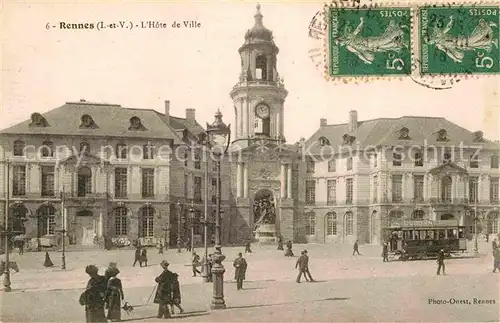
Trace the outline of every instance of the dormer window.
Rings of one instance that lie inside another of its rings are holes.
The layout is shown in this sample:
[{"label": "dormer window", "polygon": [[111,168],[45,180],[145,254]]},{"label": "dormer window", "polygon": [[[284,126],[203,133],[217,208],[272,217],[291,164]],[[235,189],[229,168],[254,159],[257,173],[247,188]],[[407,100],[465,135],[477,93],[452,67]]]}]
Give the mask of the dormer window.
[{"label": "dormer window", "polygon": [[133,117],[130,119],[130,123],[129,130],[145,130],[145,128],[142,123],[139,117]]},{"label": "dormer window", "polygon": [[81,121],[80,128],[85,128],[90,129],[97,128],[97,126],[93,119],[90,115],[86,114],[81,117]]},{"label": "dormer window", "polygon": [[320,146],[328,146],[330,145],[330,141],[325,137],[320,137],[318,140]]},{"label": "dormer window", "polygon": [[47,127],[48,125],[48,123],[44,117],[39,113],[33,113],[31,116],[31,121],[29,126],[32,127]]},{"label": "dormer window", "polygon": [[348,135],[349,134],[344,134],[342,138],[344,146],[345,145],[350,145],[355,141],[356,137]]},{"label": "dormer window", "polygon": [[410,139],[409,134],[409,129],[405,127],[404,127],[400,129],[399,134],[399,140],[408,140]]},{"label": "dormer window", "polygon": [[443,154],[443,163],[450,163],[452,160],[452,154],[450,150],[449,149],[445,149],[445,150]]},{"label": "dormer window", "polygon": [[437,141],[448,141],[449,139],[447,137],[447,131],[444,129],[440,129],[437,133]]},{"label": "dormer window", "polygon": [[41,155],[42,158],[46,158],[53,157],[54,155],[54,145],[52,141],[45,141],[42,143],[42,147],[40,147]]},{"label": "dormer window", "polygon": [[24,141],[20,140],[16,140],[13,144],[13,155],[16,156],[24,156],[25,154],[25,148],[26,144]]},{"label": "dormer window", "polygon": [[484,135],[482,131],[477,131],[473,133],[474,138],[473,139],[474,142],[484,142],[484,140],[483,135]]}]

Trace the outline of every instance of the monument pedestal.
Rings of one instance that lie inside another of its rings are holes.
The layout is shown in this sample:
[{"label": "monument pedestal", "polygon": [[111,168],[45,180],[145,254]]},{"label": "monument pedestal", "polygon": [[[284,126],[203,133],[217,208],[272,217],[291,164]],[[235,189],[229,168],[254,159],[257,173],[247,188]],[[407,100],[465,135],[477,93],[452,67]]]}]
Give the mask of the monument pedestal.
[{"label": "monument pedestal", "polygon": [[259,244],[275,244],[276,242],[276,225],[274,224],[260,224],[255,231],[255,238]]}]

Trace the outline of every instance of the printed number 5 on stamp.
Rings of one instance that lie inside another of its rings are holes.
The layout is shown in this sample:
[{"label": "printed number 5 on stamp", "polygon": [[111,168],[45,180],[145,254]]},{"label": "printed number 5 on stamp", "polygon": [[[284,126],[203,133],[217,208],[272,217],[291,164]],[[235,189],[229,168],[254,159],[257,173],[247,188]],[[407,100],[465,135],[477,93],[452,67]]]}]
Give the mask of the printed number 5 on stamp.
[{"label": "printed number 5 on stamp", "polygon": [[491,74],[500,72],[499,61],[499,20],[500,14],[498,6],[464,6],[428,7],[419,8],[419,47],[420,75],[445,74]]},{"label": "printed number 5 on stamp", "polygon": [[328,13],[328,25],[329,31],[328,35],[329,55],[328,64],[330,77],[388,76],[407,75],[411,74],[411,8],[400,7],[376,8],[342,8],[330,7]]}]

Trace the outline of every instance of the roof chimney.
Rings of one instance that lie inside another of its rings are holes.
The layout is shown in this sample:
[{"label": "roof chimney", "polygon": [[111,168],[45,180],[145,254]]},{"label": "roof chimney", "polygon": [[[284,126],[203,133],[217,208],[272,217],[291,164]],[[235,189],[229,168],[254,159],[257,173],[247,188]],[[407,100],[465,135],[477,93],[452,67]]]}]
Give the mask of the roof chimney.
[{"label": "roof chimney", "polygon": [[327,119],[325,118],[321,118],[320,121],[320,127],[328,126],[327,125]]},{"label": "roof chimney", "polygon": [[164,112],[167,122],[169,122],[170,118],[170,102],[169,100],[165,100]]},{"label": "roof chimney", "polygon": [[356,110],[352,110],[349,112],[349,116],[348,131],[351,132],[356,131],[358,127],[358,121],[357,112]]},{"label": "roof chimney", "polygon": [[191,124],[195,124],[196,123],[195,110],[195,109],[188,108],[187,110],[186,108],[186,121]]}]

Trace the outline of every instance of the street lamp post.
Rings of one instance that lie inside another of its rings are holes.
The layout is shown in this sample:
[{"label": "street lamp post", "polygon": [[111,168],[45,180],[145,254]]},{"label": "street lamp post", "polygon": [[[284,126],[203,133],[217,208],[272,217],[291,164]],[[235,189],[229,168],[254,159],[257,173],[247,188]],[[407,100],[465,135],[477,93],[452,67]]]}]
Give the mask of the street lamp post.
[{"label": "street lamp post", "polygon": [[62,253],[61,257],[62,262],[61,269],[65,270],[66,268],[65,253],[65,245],[66,231],[67,233],[66,226],[66,217],[65,210],[64,187],[61,193],[61,213],[62,221],[61,230],[58,230],[61,232],[62,236]]},{"label": "street lamp post", "polygon": [[219,109],[215,115],[215,120],[211,125],[207,124],[208,143],[216,160],[217,181],[216,200],[216,220],[215,251],[213,255],[213,262],[214,264],[212,268],[213,280],[213,298],[211,304],[211,309],[225,309],[226,307],[223,290],[223,277],[225,270],[221,262],[226,258],[222,253],[221,248],[221,173],[221,159],[227,151],[230,141],[230,125],[226,125],[222,120],[222,115]]},{"label": "street lamp post", "polygon": [[195,210],[193,201],[191,201],[191,206],[189,210],[190,219],[191,225],[191,239],[190,244],[192,254],[194,254],[194,230],[195,218],[195,214],[196,210]]},{"label": "street lamp post", "polygon": [[[203,155],[205,159],[204,162],[204,213],[203,226],[204,224],[204,251],[203,270],[202,274],[203,280],[206,284],[210,281],[209,277],[208,266],[209,262],[208,261],[208,195],[208,183],[209,179],[208,172],[208,160],[207,155],[205,150]],[[205,133],[201,133],[199,136],[199,144],[203,146],[204,148],[208,148],[209,144],[207,139],[208,139]]]},{"label": "street lamp post", "polygon": [[9,198],[10,194],[10,161],[6,160],[7,171],[6,178],[7,183],[6,189],[5,218],[4,231],[5,247],[4,245],[5,251],[5,257],[4,280],[4,292],[10,292],[11,290],[10,272],[9,265],[10,260],[9,259],[9,238],[10,234],[9,229],[9,214],[10,208],[9,204],[10,204]]},{"label": "street lamp post", "polygon": [[181,236],[182,232],[181,223],[181,211],[182,207],[180,201],[177,202],[178,216],[178,220],[177,244],[177,253],[181,253]]},{"label": "street lamp post", "polygon": [[477,227],[477,223],[478,219],[477,215],[478,189],[478,183],[476,182],[474,182],[474,195],[473,193],[474,199],[474,234],[475,232],[474,239],[474,252],[477,257],[478,254],[478,244]]}]

